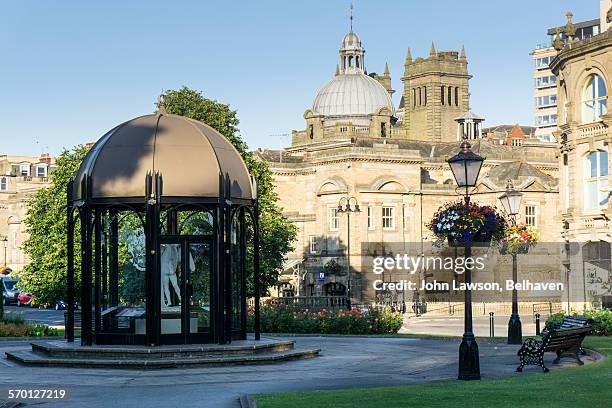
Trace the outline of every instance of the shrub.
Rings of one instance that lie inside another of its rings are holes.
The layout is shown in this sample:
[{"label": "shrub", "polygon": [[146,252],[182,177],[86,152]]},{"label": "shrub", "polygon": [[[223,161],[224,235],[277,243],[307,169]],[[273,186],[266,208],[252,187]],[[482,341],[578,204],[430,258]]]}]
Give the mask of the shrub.
[{"label": "shrub", "polygon": [[[593,334],[603,336],[612,336],[612,310],[606,309],[602,309],[600,310],[586,310],[579,314],[575,314],[572,316],[581,317],[587,317],[593,319]],[[551,315],[546,322],[546,328],[559,328],[565,315],[564,311]]]},{"label": "shrub", "polygon": [[11,318],[7,318],[0,320],[0,337],[28,337],[59,336],[59,331],[48,326],[43,324],[32,324],[19,317],[13,317]]},{"label": "shrub", "polygon": [[[266,304],[261,306],[260,313],[261,331],[268,333],[320,334],[381,334],[396,333],[402,327],[402,315],[392,311],[388,308],[382,311],[372,309],[365,311],[358,309],[333,311],[325,309],[318,311],[311,311],[307,309],[300,309],[284,305]],[[248,313],[248,328],[251,332],[254,327],[254,309],[250,307]]]}]

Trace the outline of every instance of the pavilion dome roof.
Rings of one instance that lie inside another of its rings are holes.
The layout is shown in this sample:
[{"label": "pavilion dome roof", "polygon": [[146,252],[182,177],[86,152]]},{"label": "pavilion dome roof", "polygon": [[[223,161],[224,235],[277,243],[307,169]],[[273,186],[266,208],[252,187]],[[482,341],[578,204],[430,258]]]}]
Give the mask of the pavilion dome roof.
[{"label": "pavilion dome roof", "polygon": [[84,177],[89,177],[89,193],[87,198],[145,198],[145,180],[148,173],[160,172],[163,182],[162,197],[218,198],[220,190],[220,174],[227,174],[231,182],[231,198],[252,199],[254,195],[248,170],[238,151],[224,136],[208,125],[182,116],[159,113],[135,118],[118,125],[101,137],[89,151],[75,177],[73,195],[73,200],[82,198],[81,184]]}]

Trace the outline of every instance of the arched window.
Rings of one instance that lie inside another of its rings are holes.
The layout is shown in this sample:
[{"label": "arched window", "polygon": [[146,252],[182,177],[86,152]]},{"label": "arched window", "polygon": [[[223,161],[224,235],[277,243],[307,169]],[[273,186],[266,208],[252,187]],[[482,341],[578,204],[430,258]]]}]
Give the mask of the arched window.
[{"label": "arched window", "polygon": [[586,157],[585,166],[585,173],[584,182],[585,186],[584,205],[586,209],[597,209],[608,205],[609,193],[607,190],[608,184],[608,153],[605,151],[593,151]]},{"label": "arched window", "polygon": [[360,66],[360,57],[358,56],[356,56],[356,67],[359,68]]},{"label": "arched window", "polygon": [[421,87],[416,88],[418,89],[418,105],[421,106],[422,106],[422,91]]},{"label": "arched window", "polygon": [[348,63],[349,67],[353,67],[353,57],[351,56],[349,56]]},{"label": "arched window", "polygon": [[427,104],[427,88],[425,85],[423,88],[423,105],[426,106]]},{"label": "arched window", "polygon": [[582,111],[583,123],[592,123],[600,120],[600,116],[607,113],[607,95],[605,82],[602,77],[596,74],[592,74],[589,78],[583,92],[583,100]]},{"label": "arched window", "polygon": [[414,87],[412,90],[413,107],[416,107],[416,91]]},{"label": "arched window", "polygon": [[457,87],[455,87],[455,106],[459,106],[459,88]]},{"label": "arched window", "polygon": [[7,191],[8,189],[8,179],[5,177],[1,177],[0,180],[0,191]]},{"label": "arched window", "polygon": [[444,105],[445,105],[445,86],[441,86],[441,104]]},{"label": "arched window", "polygon": [[451,106],[452,106],[452,87],[449,86],[448,89],[448,105]]}]

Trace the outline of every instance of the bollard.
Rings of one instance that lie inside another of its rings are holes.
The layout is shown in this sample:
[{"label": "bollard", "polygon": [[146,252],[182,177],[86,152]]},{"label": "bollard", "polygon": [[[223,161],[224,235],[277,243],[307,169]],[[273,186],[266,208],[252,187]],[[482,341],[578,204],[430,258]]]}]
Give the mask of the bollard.
[{"label": "bollard", "polygon": [[540,335],[540,315],[541,314],[537,313],[535,315],[535,323],[536,329],[535,327],[536,333],[534,334],[539,335]]},{"label": "bollard", "polygon": [[490,322],[490,337],[494,337],[494,312],[489,312]]}]

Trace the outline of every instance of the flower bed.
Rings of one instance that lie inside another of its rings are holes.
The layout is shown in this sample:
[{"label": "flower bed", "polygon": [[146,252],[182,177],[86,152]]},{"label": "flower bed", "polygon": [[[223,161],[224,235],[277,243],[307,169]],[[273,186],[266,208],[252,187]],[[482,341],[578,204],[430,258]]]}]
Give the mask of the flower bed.
[{"label": "flower bed", "polygon": [[[318,311],[313,311],[306,309],[299,309],[284,305],[265,304],[261,306],[260,313],[261,331],[265,333],[325,334],[388,334],[397,333],[402,325],[402,317],[400,313],[393,312],[388,308],[383,311],[372,309],[364,312],[359,309],[332,311],[325,309]],[[254,323],[254,310],[251,306],[248,311],[248,317],[247,322],[249,331],[253,331]]]},{"label": "flower bed", "polygon": [[35,337],[58,336],[59,332],[55,329],[43,324],[31,324],[20,318],[5,318],[0,320],[0,337]]},{"label": "flower bed", "polygon": [[439,208],[427,226],[434,234],[437,238],[437,243],[442,244],[446,239],[450,243],[465,243],[499,241],[505,236],[507,225],[505,218],[496,212],[494,208],[490,206],[483,206],[473,203],[466,205],[464,201],[456,201],[458,202],[449,203]]}]

